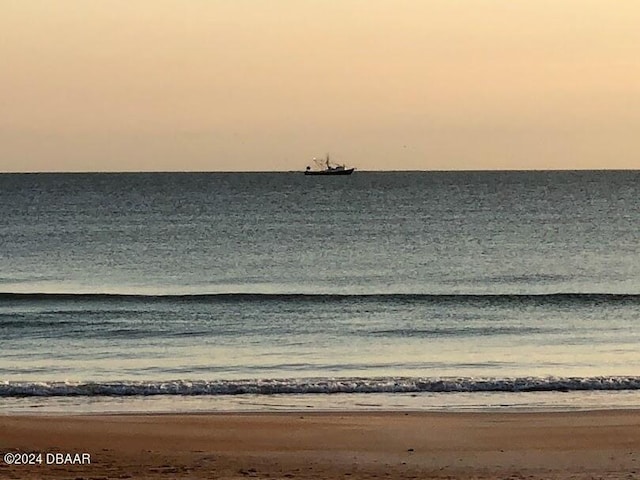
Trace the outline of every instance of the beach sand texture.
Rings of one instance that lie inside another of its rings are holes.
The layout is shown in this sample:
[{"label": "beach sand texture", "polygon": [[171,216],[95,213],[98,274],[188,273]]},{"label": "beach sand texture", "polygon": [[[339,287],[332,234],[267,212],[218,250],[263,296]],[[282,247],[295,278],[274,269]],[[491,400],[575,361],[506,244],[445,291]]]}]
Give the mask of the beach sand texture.
[{"label": "beach sand texture", "polygon": [[57,478],[65,479],[172,478],[211,479],[215,478],[322,479],[408,478],[499,479],[640,478],[640,411],[611,411],[522,413],[426,413],[422,412],[364,413],[295,413],[63,416],[0,416],[0,452],[35,452],[90,453],[91,465],[0,465],[0,478],[16,479]]}]

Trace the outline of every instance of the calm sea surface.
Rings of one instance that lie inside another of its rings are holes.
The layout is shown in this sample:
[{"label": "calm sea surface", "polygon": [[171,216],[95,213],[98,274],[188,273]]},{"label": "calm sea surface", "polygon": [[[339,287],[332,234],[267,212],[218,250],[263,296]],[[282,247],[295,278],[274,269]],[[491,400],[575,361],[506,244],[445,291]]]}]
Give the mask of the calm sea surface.
[{"label": "calm sea surface", "polygon": [[309,177],[296,173],[0,174],[0,411],[49,411],[388,408],[432,409],[640,407],[640,172],[359,172],[347,177]]}]

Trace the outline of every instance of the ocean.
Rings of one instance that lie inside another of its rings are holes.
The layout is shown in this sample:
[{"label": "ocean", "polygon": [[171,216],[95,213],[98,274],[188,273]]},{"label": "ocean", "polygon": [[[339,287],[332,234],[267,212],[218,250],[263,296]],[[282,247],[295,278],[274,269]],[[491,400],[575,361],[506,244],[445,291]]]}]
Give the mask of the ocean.
[{"label": "ocean", "polygon": [[307,177],[298,172],[274,173],[1,174],[0,183],[0,412],[70,412],[384,409],[395,410],[578,409],[640,407],[640,171],[493,172],[359,172],[343,177]]}]

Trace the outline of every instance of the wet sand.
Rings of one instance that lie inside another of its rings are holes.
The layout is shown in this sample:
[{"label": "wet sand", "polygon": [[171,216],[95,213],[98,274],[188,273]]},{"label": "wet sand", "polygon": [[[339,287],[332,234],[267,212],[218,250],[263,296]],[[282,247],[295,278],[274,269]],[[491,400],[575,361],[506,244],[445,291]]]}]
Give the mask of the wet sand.
[{"label": "wet sand", "polygon": [[[118,479],[225,478],[311,479],[336,478],[360,479],[385,478],[514,479],[518,478],[557,479],[640,478],[640,410],[610,411],[524,413],[292,413],[68,416],[0,416],[0,453],[37,452],[42,454],[42,464],[9,466],[0,458],[0,478]],[[81,454],[90,454],[91,464],[56,465],[52,453],[72,454],[64,460],[82,460]]]}]

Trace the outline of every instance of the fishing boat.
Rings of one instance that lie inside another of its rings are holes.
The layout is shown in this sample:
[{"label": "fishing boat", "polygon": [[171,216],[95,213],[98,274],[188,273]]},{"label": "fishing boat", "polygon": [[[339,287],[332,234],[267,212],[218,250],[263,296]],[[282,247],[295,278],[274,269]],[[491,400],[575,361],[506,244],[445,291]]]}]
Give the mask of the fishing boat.
[{"label": "fishing boat", "polygon": [[329,156],[328,154],[325,159],[320,159],[314,158],[314,162],[317,168],[313,170],[311,166],[307,166],[304,175],[348,175],[352,174],[355,168],[348,168],[344,165],[331,164]]}]

